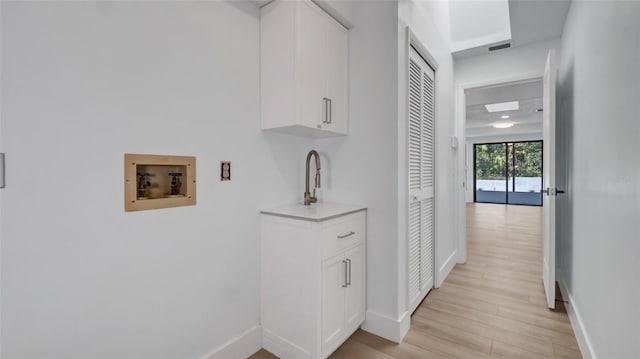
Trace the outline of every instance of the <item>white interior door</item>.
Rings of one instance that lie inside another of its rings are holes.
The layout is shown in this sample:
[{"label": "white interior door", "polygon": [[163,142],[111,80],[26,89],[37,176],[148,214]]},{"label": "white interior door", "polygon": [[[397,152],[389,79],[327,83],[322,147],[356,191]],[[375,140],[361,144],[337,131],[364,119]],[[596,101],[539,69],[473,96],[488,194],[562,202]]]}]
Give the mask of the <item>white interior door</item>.
[{"label": "white interior door", "polygon": [[415,50],[411,47],[409,59],[408,94],[408,183],[409,190],[408,207],[408,293],[409,309],[412,313],[433,286],[434,282],[434,191],[434,136],[435,132],[434,123],[435,89],[434,85],[435,73]]},{"label": "white interior door", "polygon": [[552,49],[548,55],[543,78],[543,142],[544,146],[543,153],[543,180],[544,178],[543,195],[543,280],[548,308],[555,308],[555,250],[556,246],[555,239],[555,219],[556,199],[555,156],[556,147],[555,130],[555,116],[556,112],[555,105],[556,72],[554,52]]}]

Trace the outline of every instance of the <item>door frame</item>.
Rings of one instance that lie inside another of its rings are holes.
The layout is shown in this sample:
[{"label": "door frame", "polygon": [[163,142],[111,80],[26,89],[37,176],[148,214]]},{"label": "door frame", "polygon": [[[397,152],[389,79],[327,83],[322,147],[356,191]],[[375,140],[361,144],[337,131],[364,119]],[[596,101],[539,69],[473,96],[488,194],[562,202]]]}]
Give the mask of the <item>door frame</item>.
[{"label": "door frame", "polygon": [[486,80],[456,84],[455,89],[455,137],[459,144],[457,147],[457,166],[456,175],[457,197],[456,201],[457,243],[457,263],[465,263],[467,259],[466,226],[466,185],[466,152],[465,148],[466,144],[466,104],[465,91],[471,89],[475,88],[530,81],[535,80],[542,79],[544,68],[537,72],[531,72],[519,74],[511,76],[499,77],[490,80]]},{"label": "door frame", "polygon": [[[477,202],[476,197],[476,169],[476,146],[481,145],[486,145],[505,144],[505,149],[507,153],[506,159],[509,159],[508,143],[514,145],[520,143],[532,143],[539,142],[541,151],[541,191],[543,188],[543,182],[542,174],[544,170],[544,161],[543,157],[544,149],[544,140],[520,140],[516,141],[489,142],[475,143],[471,144],[473,147],[473,195],[474,203],[484,203],[503,204],[525,206],[542,207],[542,192],[540,192],[541,200],[541,205],[529,204],[525,204],[509,203],[508,199],[509,197],[508,185],[507,183],[506,199],[506,203],[496,202]],[[515,168],[515,156],[511,156],[511,168]],[[508,181],[509,176],[508,175],[509,171],[507,166],[505,181]],[[515,193],[515,176],[512,176],[514,182],[513,187]]]}]

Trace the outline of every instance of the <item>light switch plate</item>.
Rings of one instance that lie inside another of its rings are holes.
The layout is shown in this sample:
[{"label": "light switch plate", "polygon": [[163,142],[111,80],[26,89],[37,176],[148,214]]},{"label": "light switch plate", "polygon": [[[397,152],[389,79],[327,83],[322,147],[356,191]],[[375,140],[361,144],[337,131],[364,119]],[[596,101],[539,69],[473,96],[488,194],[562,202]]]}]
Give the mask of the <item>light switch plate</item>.
[{"label": "light switch plate", "polygon": [[451,146],[454,150],[455,149],[458,147],[458,140],[457,136],[452,136],[451,139]]}]

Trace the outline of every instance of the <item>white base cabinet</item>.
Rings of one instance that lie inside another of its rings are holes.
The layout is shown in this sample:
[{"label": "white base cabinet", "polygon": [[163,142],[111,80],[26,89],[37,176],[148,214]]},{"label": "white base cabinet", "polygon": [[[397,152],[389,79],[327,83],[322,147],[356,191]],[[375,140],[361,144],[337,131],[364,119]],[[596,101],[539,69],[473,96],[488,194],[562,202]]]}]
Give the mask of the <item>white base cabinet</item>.
[{"label": "white base cabinet", "polygon": [[291,218],[270,214],[262,214],[261,310],[264,348],[282,358],[326,358],[338,348],[365,320],[365,250],[366,210],[356,212],[325,220],[312,220]]}]

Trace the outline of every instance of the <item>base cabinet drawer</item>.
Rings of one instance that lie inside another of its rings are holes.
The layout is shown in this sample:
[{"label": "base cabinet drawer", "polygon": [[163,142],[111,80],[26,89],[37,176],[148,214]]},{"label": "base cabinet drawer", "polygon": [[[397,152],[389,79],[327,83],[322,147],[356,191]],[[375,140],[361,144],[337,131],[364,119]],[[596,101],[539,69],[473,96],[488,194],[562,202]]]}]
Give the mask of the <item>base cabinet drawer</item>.
[{"label": "base cabinet drawer", "polygon": [[365,232],[365,212],[358,212],[335,219],[328,223],[321,233],[322,248],[323,258],[327,258],[332,256],[363,241]]}]

